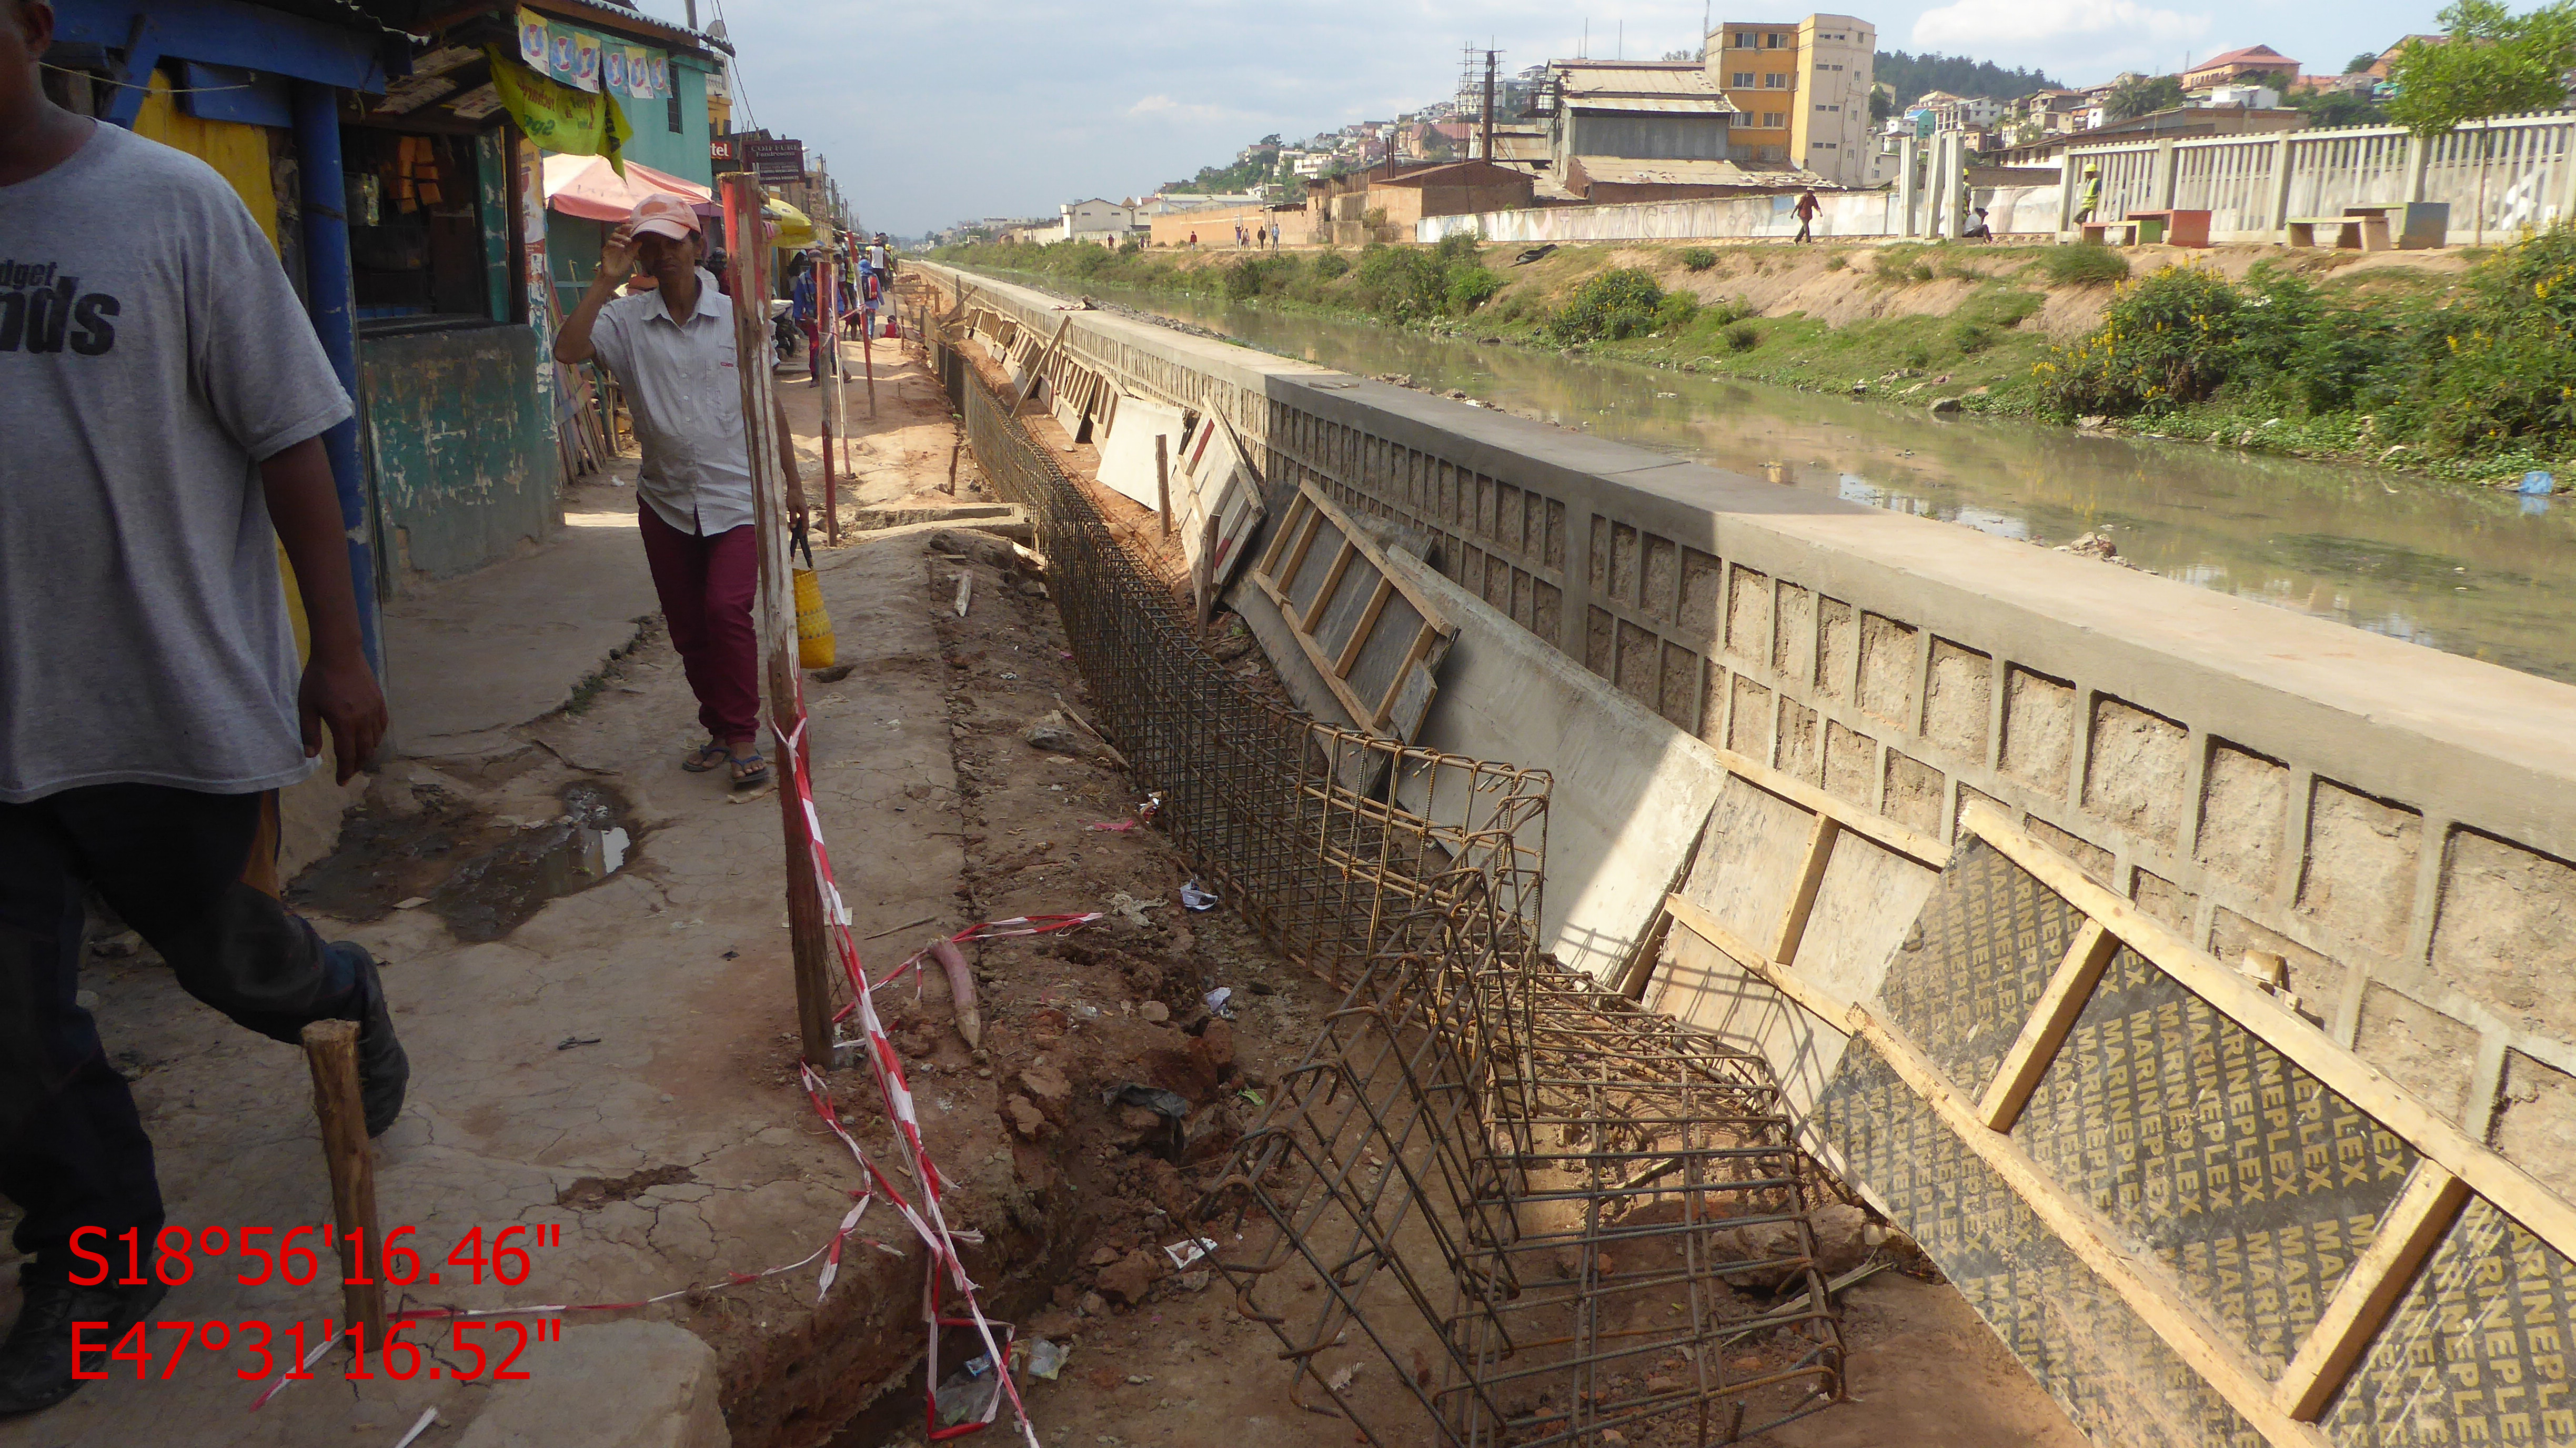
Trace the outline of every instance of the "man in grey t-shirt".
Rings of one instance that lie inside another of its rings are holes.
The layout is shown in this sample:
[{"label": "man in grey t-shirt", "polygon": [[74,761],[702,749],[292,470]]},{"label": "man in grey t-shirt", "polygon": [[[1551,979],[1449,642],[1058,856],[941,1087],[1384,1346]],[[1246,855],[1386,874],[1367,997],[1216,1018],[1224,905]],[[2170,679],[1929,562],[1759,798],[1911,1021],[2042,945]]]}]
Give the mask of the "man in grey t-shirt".
[{"label": "man in grey t-shirt", "polygon": [[[321,435],[353,410],[267,240],[230,186],[202,161],[52,105],[40,89],[37,64],[54,28],[43,0],[0,0],[0,391],[8,414],[0,461],[0,954],[0,1190],[20,1207],[21,1310],[0,1350],[0,1415],[49,1407],[73,1392],[73,1325],[111,1343],[161,1299],[162,1286],[73,1281],[89,1252],[136,1231],[147,1249],[164,1222],[149,1136],[77,993],[88,892],[95,891],[161,954],[184,989],[249,1028],[290,1044],[316,1019],[357,1020],[368,1129],[380,1133],[399,1112],[408,1072],[372,958],[353,943],[326,944],[276,898],[275,791],[310,774],[327,726],[344,783],[383,737],[386,707],[363,653],[341,514]],[[310,629],[310,660],[297,661],[276,559],[284,546]]]}]

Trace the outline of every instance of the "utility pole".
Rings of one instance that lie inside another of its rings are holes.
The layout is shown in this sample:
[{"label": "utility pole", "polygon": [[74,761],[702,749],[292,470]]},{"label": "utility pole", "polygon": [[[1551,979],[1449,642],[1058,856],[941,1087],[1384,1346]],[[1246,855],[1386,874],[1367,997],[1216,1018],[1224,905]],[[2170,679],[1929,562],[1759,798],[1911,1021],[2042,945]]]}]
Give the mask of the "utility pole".
[{"label": "utility pole", "polygon": [[1490,163],[1493,159],[1494,117],[1496,102],[1496,65],[1498,52],[1490,49],[1485,52],[1485,72],[1483,84],[1481,150],[1482,158]]},{"label": "utility pole", "polygon": [[697,0],[686,0],[685,4],[687,27],[693,32],[698,29],[698,11]]}]

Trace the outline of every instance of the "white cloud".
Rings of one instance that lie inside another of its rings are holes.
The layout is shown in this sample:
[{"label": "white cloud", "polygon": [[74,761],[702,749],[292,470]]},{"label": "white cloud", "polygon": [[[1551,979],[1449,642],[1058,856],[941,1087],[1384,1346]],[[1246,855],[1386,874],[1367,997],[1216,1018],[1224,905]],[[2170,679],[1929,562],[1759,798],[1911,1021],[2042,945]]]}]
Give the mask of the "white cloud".
[{"label": "white cloud", "polygon": [[1215,105],[1177,102],[1167,95],[1158,93],[1142,97],[1124,110],[1129,117],[1159,119],[1197,123],[1208,123],[1251,119],[1249,113]]},{"label": "white cloud", "polygon": [[2182,49],[2204,37],[2212,27],[2211,15],[2158,8],[2135,0],[1957,0],[1921,14],[1910,35],[1917,47],[1965,53],[2008,63],[2055,63],[2089,70],[2135,67],[2150,70],[2170,70],[2179,60]]}]

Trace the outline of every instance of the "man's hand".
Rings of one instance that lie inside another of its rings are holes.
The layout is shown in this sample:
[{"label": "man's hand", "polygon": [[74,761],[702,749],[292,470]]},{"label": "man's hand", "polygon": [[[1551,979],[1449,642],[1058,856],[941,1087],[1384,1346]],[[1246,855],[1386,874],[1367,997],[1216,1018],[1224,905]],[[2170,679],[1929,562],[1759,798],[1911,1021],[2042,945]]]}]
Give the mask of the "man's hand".
[{"label": "man's hand", "polygon": [[597,277],[612,286],[624,281],[634,269],[638,248],[632,220],[617,226],[608,236],[603,246]]},{"label": "man's hand", "polygon": [[298,698],[301,735],[306,758],[318,757],[326,725],[333,742],[337,782],[345,785],[376,752],[388,727],[388,709],[380,687],[361,655],[330,659],[317,650],[302,674]]}]

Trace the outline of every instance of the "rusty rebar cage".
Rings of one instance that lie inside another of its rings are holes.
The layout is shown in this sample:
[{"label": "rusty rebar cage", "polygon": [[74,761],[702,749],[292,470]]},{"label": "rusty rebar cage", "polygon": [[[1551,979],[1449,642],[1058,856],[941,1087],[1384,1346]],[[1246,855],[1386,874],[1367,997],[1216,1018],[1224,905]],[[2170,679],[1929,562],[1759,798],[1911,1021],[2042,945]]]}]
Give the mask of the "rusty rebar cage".
[{"label": "rusty rebar cage", "polygon": [[1243,914],[1289,957],[1345,985],[1350,964],[1370,957],[1388,921],[1440,901],[1442,882],[1469,874],[1486,882],[1487,897],[1528,930],[1536,930],[1549,782],[1546,773],[1457,756],[1315,721],[1261,698],[1208,653],[1159,580],[1150,577],[1113,535],[1097,507],[1027,433],[970,365],[948,369],[978,463],[1000,492],[1029,513],[1049,565],[1050,586],[1103,727],[1129,759],[1138,787],[1164,793],[1160,821],[1231,890]]},{"label": "rusty rebar cage", "polygon": [[[1242,1311],[1278,1336],[1300,1406],[1349,1417],[1370,1444],[1484,1448],[1557,1443],[1725,1443],[1843,1397],[1841,1345],[1806,1221],[1813,1188],[1767,1065],[1560,968],[1537,952],[1548,776],[1320,724],[1264,701],[1224,670],[1077,488],[942,336],[939,363],[986,476],[1032,516],[1078,664],[1140,787],[1164,792],[1163,822],[1282,951],[1347,988],[1313,1045],[1281,1081],[1198,1208]],[[1372,1358],[1399,1388],[1362,1393],[1352,1376]]]}]

